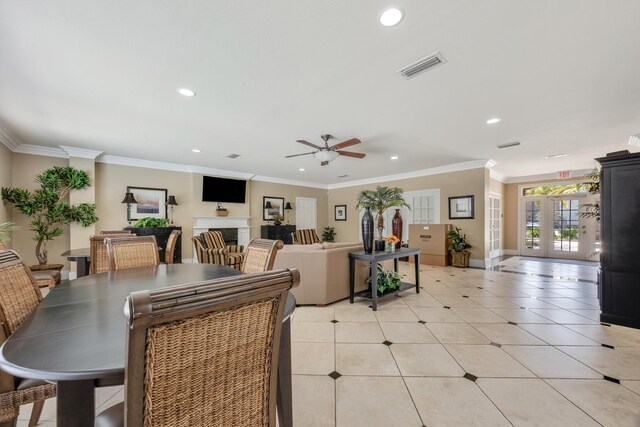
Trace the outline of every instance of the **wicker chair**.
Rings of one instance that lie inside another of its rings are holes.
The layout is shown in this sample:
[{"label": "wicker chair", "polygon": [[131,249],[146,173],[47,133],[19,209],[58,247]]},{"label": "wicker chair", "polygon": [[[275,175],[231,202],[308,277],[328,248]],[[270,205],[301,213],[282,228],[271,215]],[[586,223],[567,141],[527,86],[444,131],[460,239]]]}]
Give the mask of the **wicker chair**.
[{"label": "wicker chair", "polygon": [[317,234],[315,229],[300,229],[302,230],[297,230],[291,234],[293,243],[305,245],[310,244],[321,243],[321,242]]},{"label": "wicker chair", "polygon": [[183,233],[179,230],[173,230],[170,234],[168,238],[167,243],[165,250],[165,264],[173,264],[173,260],[176,246],[178,239],[178,237]]},{"label": "wicker chair", "polygon": [[125,306],[127,320],[125,392],[125,401],[106,410],[96,418],[96,427],[123,426],[125,413],[127,426],[166,426],[187,425],[191,427],[236,426],[276,426],[276,390],[279,347],[285,304],[289,289],[299,284],[299,271],[284,269],[150,291],[135,292],[128,297]]},{"label": "wicker chair", "polygon": [[110,265],[109,258],[105,242],[105,238],[121,238],[134,237],[135,234],[128,233],[126,234],[120,233],[118,234],[103,234],[90,237],[90,259],[91,261],[89,274],[95,274],[110,271]]},{"label": "wicker chair", "polygon": [[242,245],[226,245],[222,233],[218,231],[210,231],[201,233],[199,237],[192,238],[195,245],[199,263],[208,263],[226,265],[230,266],[238,270],[240,270],[244,256]]},{"label": "wicker chair", "polygon": [[[42,298],[40,291],[31,272],[14,251],[10,250],[1,250],[0,255],[0,318],[2,325],[0,332],[0,344],[4,342],[23,322],[39,304]],[[16,378],[0,370],[0,422],[9,425],[18,417],[20,405],[34,403],[29,423],[29,427],[35,426],[38,422],[45,400],[56,395],[56,386],[39,380]]]},{"label": "wicker chair", "polygon": [[155,266],[159,265],[159,260],[158,249],[155,236],[141,236],[137,237],[119,237],[117,238],[109,237],[105,239],[109,260],[110,270],[113,271],[139,267]]},{"label": "wicker chair", "polygon": [[284,242],[280,240],[272,240],[253,238],[247,248],[241,270],[242,273],[253,273],[267,271],[272,269],[275,259],[278,250],[283,248]]}]

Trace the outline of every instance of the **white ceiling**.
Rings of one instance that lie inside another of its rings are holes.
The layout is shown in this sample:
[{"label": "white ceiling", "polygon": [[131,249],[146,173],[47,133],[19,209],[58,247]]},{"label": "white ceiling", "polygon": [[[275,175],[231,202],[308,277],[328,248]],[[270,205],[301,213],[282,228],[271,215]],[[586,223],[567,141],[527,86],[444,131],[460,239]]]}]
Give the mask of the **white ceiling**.
[{"label": "white ceiling", "polygon": [[[630,134],[640,134],[640,2],[636,0],[438,0],[325,0],[221,1],[205,0],[67,1],[0,1],[0,121],[24,143],[55,147],[62,145],[99,150],[112,155],[238,171],[281,178],[328,184],[490,158],[497,161],[496,171],[510,177],[594,167],[593,158],[625,148]],[[368,154],[363,160],[340,157],[325,168],[311,156],[285,159],[285,155],[310,151],[294,141],[302,138],[319,144],[321,133],[331,133],[340,140],[358,136],[363,143],[350,149]],[[410,80],[403,79],[394,71],[438,49],[448,63]],[[397,27],[384,28],[377,21],[379,12],[392,3],[405,9],[406,17]],[[188,99],[176,93],[178,87],[193,88],[198,96]],[[496,145],[520,140],[521,147],[498,150]],[[495,115],[503,120],[492,127],[484,122]],[[544,156],[567,152],[566,158],[544,160]],[[224,157],[231,152],[241,154],[235,161]]]}]

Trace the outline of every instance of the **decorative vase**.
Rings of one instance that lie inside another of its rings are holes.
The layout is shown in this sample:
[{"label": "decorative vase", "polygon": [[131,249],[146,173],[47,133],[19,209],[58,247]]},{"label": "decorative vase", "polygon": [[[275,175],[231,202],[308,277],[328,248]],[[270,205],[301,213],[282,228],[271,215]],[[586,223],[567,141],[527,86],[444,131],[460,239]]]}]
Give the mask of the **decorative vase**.
[{"label": "decorative vase", "polygon": [[387,252],[391,252],[391,253],[395,252],[396,248],[396,244],[388,242],[387,241],[386,250]]},{"label": "decorative vase", "polygon": [[395,248],[399,249],[401,246],[402,237],[403,221],[402,217],[400,213],[400,209],[395,209],[395,214],[392,219],[392,233],[400,240],[395,244]]},{"label": "decorative vase", "polygon": [[364,249],[366,253],[372,253],[373,249],[374,230],[373,217],[370,211],[370,208],[365,208],[365,212],[363,216],[361,224],[362,234]]},{"label": "decorative vase", "polygon": [[386,243],[386,241],[384,240],[375,240],[374,245],[375,251],[377,252],[381,252],[385,251]]}]

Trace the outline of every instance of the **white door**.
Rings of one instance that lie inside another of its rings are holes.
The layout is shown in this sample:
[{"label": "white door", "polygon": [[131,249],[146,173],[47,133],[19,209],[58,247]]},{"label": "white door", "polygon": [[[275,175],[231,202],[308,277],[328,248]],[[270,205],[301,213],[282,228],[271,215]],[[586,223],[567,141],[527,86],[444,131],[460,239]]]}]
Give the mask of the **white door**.
[{"label": "white door", "polygon": [[529,197],[521,199],[521,210],[520,230],[521,254],[525,256],[533,256],[542,257],[546,256],[544,243],[545,239],[542,230],[545,218],[544,211],[546,197],[541,197]]},{"label": "white door", "polygon": [[296,230],[309,229],[317,229],[317,200],[314,198],[308,198],[296,197]]},{"label": "white door", "polygon": [[490,197],[489,218],[490,224],[490,258],[499,257],[501,254],[501,195],[497,194],[491,194]]},{"label": "white door", "polygon": [[550,196],[547,201],[547,217],[545,234],[546,240],[546,256],[554,258],[586,259],[586,250],[588,245],[587,222],[581,218],[580,211],[580,206],[587,199],[582,195],[568,195],[566,196]]}]

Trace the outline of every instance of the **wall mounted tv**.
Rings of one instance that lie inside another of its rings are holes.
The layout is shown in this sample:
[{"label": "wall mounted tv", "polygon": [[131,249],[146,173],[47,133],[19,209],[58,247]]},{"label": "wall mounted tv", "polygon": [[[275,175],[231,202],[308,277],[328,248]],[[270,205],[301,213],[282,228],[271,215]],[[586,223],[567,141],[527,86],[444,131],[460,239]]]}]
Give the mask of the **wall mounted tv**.
[{"label": "wall mounted tv", "polygon": [[205,176],[203,176],[202,202],[217,202],[240,203],[245,203],[246,184],[246,180],[239,180]]}]

